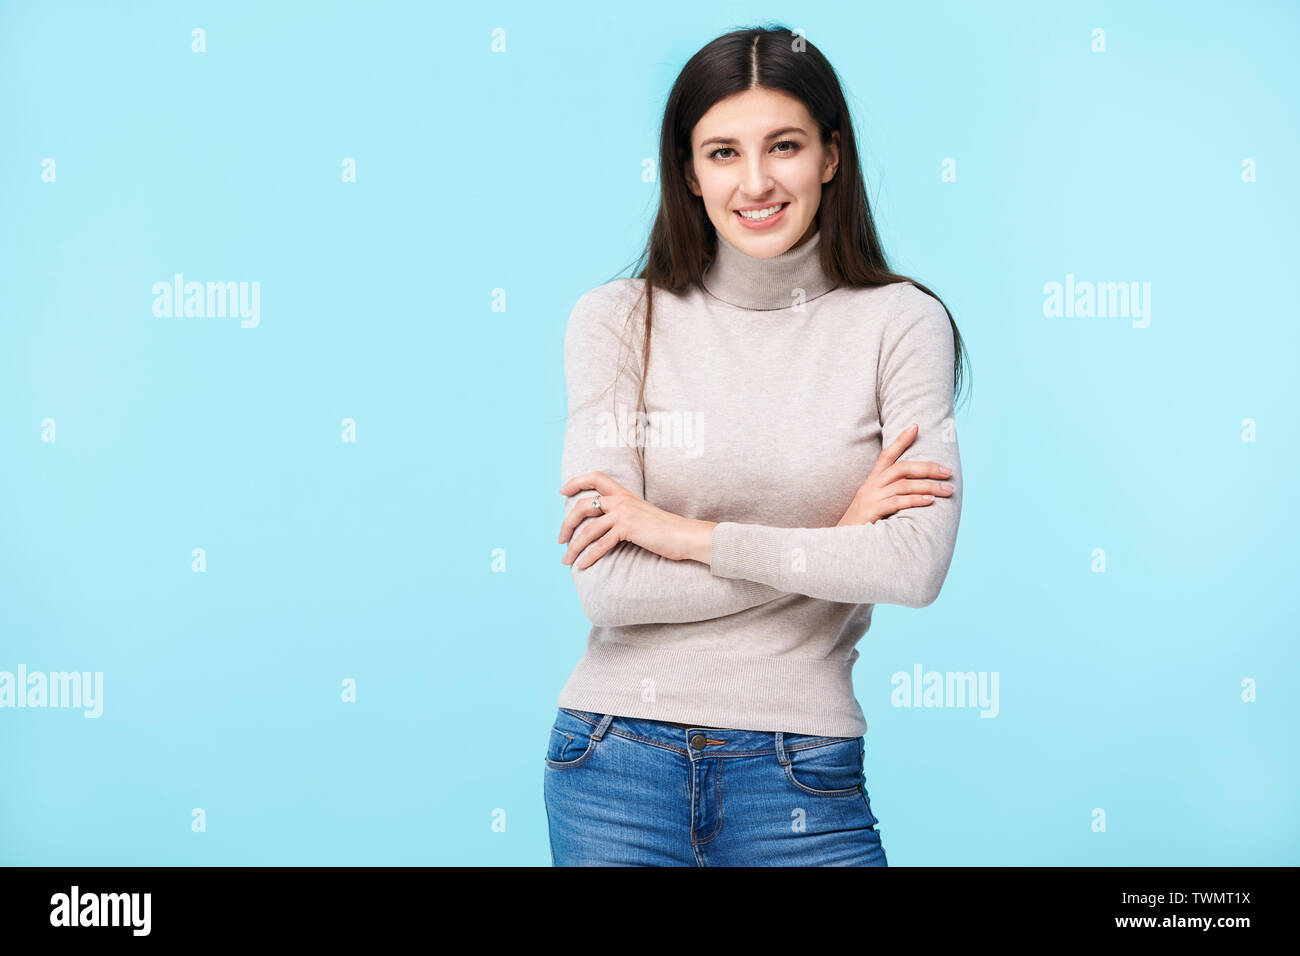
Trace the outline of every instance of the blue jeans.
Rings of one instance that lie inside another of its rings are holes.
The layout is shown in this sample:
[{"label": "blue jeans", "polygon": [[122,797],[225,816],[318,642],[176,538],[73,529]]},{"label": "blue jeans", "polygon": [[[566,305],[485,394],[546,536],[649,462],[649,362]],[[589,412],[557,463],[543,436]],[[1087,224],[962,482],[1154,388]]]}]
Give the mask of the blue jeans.
[{"label": "blue jeans", "polygon": [[545,754],[544,793],[553,866],[887,866],[886,859],[864,784],[864,738],[827,737],[790,733],[679,727],[663,722],[559,708]]}]

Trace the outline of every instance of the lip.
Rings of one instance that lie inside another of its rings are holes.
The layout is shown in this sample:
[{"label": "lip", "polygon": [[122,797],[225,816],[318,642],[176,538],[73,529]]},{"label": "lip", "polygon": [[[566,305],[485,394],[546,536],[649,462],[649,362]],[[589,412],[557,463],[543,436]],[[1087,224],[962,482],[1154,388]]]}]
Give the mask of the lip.
[{"label": "lip", "polygon": [[770,228],[783,219],[785,212],[789,209],[790,202],[786,201],[782,206],[781,210],[765,219],[760,221],[754,221],[746,218],[740,214],[741,210],[749,211],[768,208],[774,203],[738,208],[733,211],[737,219],[743,227],[754,230],[760,230]]}]

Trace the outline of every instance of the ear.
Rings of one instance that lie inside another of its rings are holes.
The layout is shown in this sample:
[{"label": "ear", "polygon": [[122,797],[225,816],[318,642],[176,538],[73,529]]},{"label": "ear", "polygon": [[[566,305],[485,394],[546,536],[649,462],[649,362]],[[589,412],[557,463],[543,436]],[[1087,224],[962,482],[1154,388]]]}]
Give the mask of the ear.
[{"label": "ear", "polygon": [[840,157],[840,135],[838,130],[832,132],[831,141],[826,147],[826,156],[823,174],[821,181],[824,184],[830,182],[834,177],[838,169]]},{"label": "ear", "polygon": [[683,167],[683,174],[688,187],[695,196],[702,197],[702,192],[695,177],[693,167],[693,161],[687,161]]}]

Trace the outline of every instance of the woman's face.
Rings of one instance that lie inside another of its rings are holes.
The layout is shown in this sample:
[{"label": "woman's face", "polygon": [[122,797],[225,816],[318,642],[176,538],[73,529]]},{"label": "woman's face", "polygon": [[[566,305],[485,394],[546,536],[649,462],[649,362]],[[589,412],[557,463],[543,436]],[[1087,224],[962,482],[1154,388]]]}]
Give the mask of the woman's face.
[{"label": "woman's face", "polygon": [[[822,185],[832,180],[838,165],[839,132],[833,132],[831,145],[823,147],[814,120],[799,100],[784,93],[758,87],[720,100],[699,120],[691,134],[692,157],[684,172],[692,192],[702,198],[707,214],[721,235],[741,250],[757,258],[772,258],[802,243],[816,231],[815,219],[821,198]],[[781,207],[767,219],[742,217],[742,209],[761,216],[773,207]]]}]

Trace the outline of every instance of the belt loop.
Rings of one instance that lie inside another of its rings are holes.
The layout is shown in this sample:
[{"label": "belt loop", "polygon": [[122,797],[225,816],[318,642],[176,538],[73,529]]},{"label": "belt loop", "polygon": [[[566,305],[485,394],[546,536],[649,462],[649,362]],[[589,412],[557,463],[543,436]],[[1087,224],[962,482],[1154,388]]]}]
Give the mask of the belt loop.
[{"label": "belt loop", "polygon": [[783,732],[779,731],[775,733],[775,744],[778,761],[782,766],[788,765],[790,761],[784,750],[783,743]]},{"label": "belt loop", "polygon": [[596,729],[592,734],[593,740],[599,741],[604,735],[607,729],[610,725],[615,715],[611,714],[606,714],[598,725]]}]

